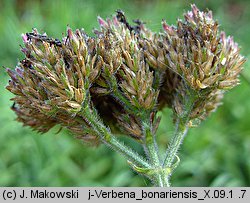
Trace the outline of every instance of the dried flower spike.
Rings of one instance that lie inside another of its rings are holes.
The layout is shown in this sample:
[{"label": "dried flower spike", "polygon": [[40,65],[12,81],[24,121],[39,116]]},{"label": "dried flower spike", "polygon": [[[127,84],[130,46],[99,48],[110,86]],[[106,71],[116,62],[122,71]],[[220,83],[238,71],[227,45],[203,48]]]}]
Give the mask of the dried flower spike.
[{"label": "dried flower spike", "polygon": [[[189,128],[204,119],[221,104],[221,100],[225,91],[239,84],[238,78],[245,60],[240,54],[240,49],[231,36],[227,38],[224,32],[220,32],[218,22],[214,20],[211,11],[202,12],[193,4],[191,11],[184,14],[184,20],[178,20],[176,26],[162,22],[163,33],[155,33],[146,28],[142,21],[136,20],[132,26],[122,11],[118,10],[115,17],[105,20],[98,16],[99,30],[94,30],[95,37],[90,37],[82,30],[73,31],[67,27],[67,37],[60,40],[48,37],[46,33],[40,35],[35,28],[31,33],[22,34],[24,46],[21,50],[25,55],[24,59],[19,62],[15,70],[7,69],[10,79],[7,89],[14,94],[12,110],[17,114],[17,120],[44,134],[57,124],[69,130],[78,138],[95,144],[102,143],[108,146],[124,156],[135,171],[147,177],[157,186],[170,186],[170,176],[180,161],[177,155],[178,150]],[[173,122],[176,127],[173,137],[170,142],[164,160],[159,153],[156,132],[160,122],[157,112],[166,106],[173,110]],[[119,140],[116,135],[122,133],[134,139],[144,148],[145,157],[140,156],[136,151]]]},{"label": "dried flower spike", "polygon": [[82,109],[83,104],[88,100],[89,88],[91,84],[99,74],[102,65],[98,57],[94,55],[93,50],[88,50],[87,43],[95,43],[86,40],[78,29],[74,34],[68,27],[68,39],[64,45],[48,37],[44,34],[40,34],[35,30],[31,33],[23,34],[25,48],[24,48],[26,57],[19,63],[15,71],[7,70],[11,78],[7,89],[17,96],[13,99],[16,105],[13,109],[18,114],[18,120],[23,122],[25,126],[28,125],[41,132],[47,131],[56,124],[60,124],[70,129],[76,134],[82,134],[82,126],[89,127],[87,123],[78,114]]},{"label": "dried flower spike", "polygon": [[[226,37],[224,32],[219,32],[218,26],[218,22],[213,20],[212,12],[202,12],[194,5],[192,5],[192,10],[184,14],[185,20],[178,20],[177,27],[170,26],[163,22],[164,33],[159,38],[159,43],[163,46],[165,55],[166,67],[180,78],[181,82],[177,87],[179,93],[173,93],[175,98],[172,100],[175,111],[179,114],[185,111],[185,106],[183,103],[192,93],[195,98],[193,108],[191,115],[192,118],[204,118],[221,103],[219,98],[222,98],[223,90],[230,89],[239,84],[238,76],[242,69],[242,66],[245,60],[239,53],[239,46],[233,41],[232,37]],[[169,81],[167,73],[165,81]]]}]

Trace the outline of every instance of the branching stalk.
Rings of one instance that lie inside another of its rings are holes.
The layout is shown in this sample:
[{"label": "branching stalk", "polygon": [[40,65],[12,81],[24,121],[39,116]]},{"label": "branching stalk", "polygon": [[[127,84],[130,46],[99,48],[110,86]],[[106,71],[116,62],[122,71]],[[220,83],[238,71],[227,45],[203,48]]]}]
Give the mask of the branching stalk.
[{"label": "branching stalk", "polygon": [[143,158],[137,153],[129,147],[123,144],[123,143],[113,136],[111,132],[105,127],[103,123],[94,116],[91,112],[88,106],[82,111],[82,113],[92,127],[97,133],[101,139],[102,142],[110,147],[114,150],[121,154],[132,163],[136,165],[138,165],[145,168],[149,168],[150,166],[150,164]]},{"label": "branching stalk", "polygon": [[171,141],[167,150],[166,156],[163,163],[163,166],[170,167],[171,167],[176,157],[181,144],[184,138],[188,131],[188,129],[187,125],[182,125],[184,124],[180,123],[180,119],[178,119],[178,121],[176,123],[176,127],[174,135]]},{"label": "branching stalk", "polygon": [[[219,23],[214,20],[210,11],[202,12],[193,4],[191,11],[184,14],[185,19],[177,21],[177,26],[168,25],[164,20],[162,24],[164,33],[158,34],[153,32],[146,28],[144,24],[138,20],[135,26],[131,26],[127,21],[123,12],[117,10],[117,16],[106,21],[98,16],[98,21],[101,29],[95,32],[96,37],[90,37],[84,32],[78,29],[74,32],[68,26],[67,31],[67,37],[63,37],[62,41],[50,37],[45,34],[41,34],[35,29],[31,32],[22,35],[24,45],[21,50],[25,54],[25,58],[19,62],[15,70],[5,69],[11,78],[6,88],[16,96],[12,99],[14,103],[11,109],[18,115],[17,120],[44,134],[56,125],[68,128],[72,133],[87,141],[100,141],[125,157],[134,170],[150,179],[157,186],[170,186],[169,180],[174,168],[179,164],[178,151],[188,130],[189,124],[194,119],[200,121],[204,119],[219,106],[225,90],[228,90],[239,84],[238,77],[245,61],[244,57],[239,54],[240,50],[232,37],[227,37],[224,32],[219,31]],[[167,149],[165,160],[161,159],[155,137],[158,122],[153,121],[156,112],[171,105],[174,115],[175,131]],[[145,159],[130,147],[123,143],[112,134],[108,124],[120,133],[123,132],[143,145],[146,155]]]},{"label": "branching stalk", "polygon": [[169,180],[172,172],[176,166],[174,163],[175,158],[176,159],[178,151],[182,143],[184,138],[188,131],[188,125],[190,117],[190,114],[193,108],[194,103],[196,98],[196,94],[191,91],[190,91],[188,95],[185,97],[184,102],[183,109],[183,113],[177,117],[175,124],[175,132],[171,141],[167,149],[166,155],[163,161],[162,166],[171,170],[171,172],[169,173],[167,178],[168,186],[170,186],[170,184]]},{"label": "branching stalk", "polygon": [[158,186],[163,187],[168,186],[167,178],[167,174],[164,169],[161,165],[161,161],[158,149],[158,145],[156,141],[155,136],[153,133],[152,127],[149,122],[145,122],[144,124],[143,122],[144,134],[144,149],[147,156],[151,165],[153,166],[152,171],[151,178],[155,185]]}]

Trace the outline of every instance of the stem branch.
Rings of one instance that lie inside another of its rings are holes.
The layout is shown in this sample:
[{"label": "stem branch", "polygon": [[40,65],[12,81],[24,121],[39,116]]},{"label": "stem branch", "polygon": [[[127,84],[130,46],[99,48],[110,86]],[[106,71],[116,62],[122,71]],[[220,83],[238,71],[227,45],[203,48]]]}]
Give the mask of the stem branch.
[{"label": "stem branch", "polygon": [[168,186],[167,178],[167,174],[163,167],[161,166],[161,162],[158,150],[158,146],[155,137],[154,133],[153,135],[152,125],[150,125],[150,122],[145,122],[141,125],[143,125],[144,132],[143,130],[144,136],[144,149],[152,166],[152,172],[151,177],[150,177],[156,186],[158,186],[163,187]]},{"label": "stem branch", "polygon": [[176,166],[178,164],[173,164],[174,161],[177,156],[178,151],[181,145],[184,138],[188,131],[188,123],[190,119],[190,115],[193,109],[194,104],[196,97],[194,93],[190,91],[183,100],[183,110],[182,114],[178,115],[176,115],[175,132],[173,137],[170,142],[169,146],[168,146],[165,158],[162,164],[163,168],[168,168],[170,169],[170,173],[168,174],[167,181],[169,186],[170,186],[170,182],[169,181],[171,174],[173,170]]},{"label": "stem branch", "polygon": [[176,157],[178,151],[186,134],[187,134],[188,128],[187,126],[180,123],[180,119],[178,119],[176,123],[176,127],[174,136],[171,141],[167,150],[166,156],[163,163],[163,166],[167,167],[171,167]]},{"label": "stem branch", "polygon": [[95,117],[93,113],[90,110],[89,106],[88,106],[82,111],[82,115],[85,117],[88,122],[97,133],[101,139],[102,142],[121,154],[126,158],[132,163],[136,165],[138,165],[145,168],[149,168],[150,164],[145,160],[137,153],[129,147],[125,145],[115,137],[112,134],[109,129],[105,127],[103,123]]}]

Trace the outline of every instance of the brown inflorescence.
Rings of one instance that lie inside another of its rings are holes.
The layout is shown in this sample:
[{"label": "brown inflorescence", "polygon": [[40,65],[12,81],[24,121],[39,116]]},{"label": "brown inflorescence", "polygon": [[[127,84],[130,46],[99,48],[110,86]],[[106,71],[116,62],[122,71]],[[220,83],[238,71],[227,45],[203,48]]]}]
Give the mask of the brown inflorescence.
[{"label": "brown inflorescence", "polygon": [[[46,132],[55,125],[59,124],[71,130],[77,135],[83,135],[85,131],[91,132],[88,123],[78,114],[82,109],[83,104],[88,100],[89,94],[88,90],[91,83],[95,81],[99,74],[102,66],[102,61],[95,53],[95,40],[85,38],[82,32],[78,30],[74,33],[68,28],[68,36],[64,44],[58,42],[47,37],[45,34],[41,35],[34,29],[32,33],[28,33],[23,36],[25,47],[21,48],[25,55],[25,59],[19,62],[15,71],[6,69],[11,78],[7,89],[16,95],[12,100],[16,103],[13,109],[18,114],[18,120],[24,123],[24,125],[28,125],[40,132]],[[96,137],[86,132],[87,139]],[[83,131],[84,127],[87,130]],[[93,47],[91,50],[89,47]]]},{"label": "brown inflorescence", "polygon": [[[151,44],[158,46],[153,50],[161,50],[160,52],[147,50],[148,60],[153,64],[155,68],[159,68],[161,63],[161,69],[165,69],[165,73],[164,80],[160,94],[167,104],[169,106],[173,108],[177,116],[182,114],[185,110],[184,101],[193,97],[193,106],[190,115],[191,119],[202,119],[206,118],[208,114],[216,109],[219,104],[221,104],[221,99],[225,90],[230,89],[239,84],[238,76],[242,69],[242,66],[245,61],[244,57],[239,54],[240,49],[234,41],[232,37],[226,37],[224,32],[220,32],[218,22],[214,20],[211,11],[205,12],[200,11],[195,5],[192,5],[192,10],[184,14],[184,20],[178,20],[177,26],[170,26],[165,22],[162,23],[164,32],[158,35]],[[163,57],[158,56],[162,52]]]},{"label": "brown inflorescence", "polygon": [[226,37],[224,32],[220,32],[218,22],[214,20],[211,12],[201,12],[196,6],[192,5],[192,10],[184,14],[184,20],[178,20],[177,26],[170,26],[163,21],[163,33],[155,33],[146,28],[143,22],[136,20],[134,26],[130,25],[122,11],[117,11],[117,15],[111,19],[104,20],[98,16],[100,30],[94,30],[95,37],[90,37],[82,30],[73,31],[68,27],[66,36],[62,41],[50,38],[45,34],[39,34],[35,29],[31,32],[23,35],[24,46],[21,51],[26,55],[24,59],[20,61],[15,70],[6,69],[11,78],[7,89],[16,96],[12,99],[15,104],[12,108],[18,116],[17,120],[41,132],[46,132],[54,126],[58,124],[68,129],[82,139],[97,143],[99,138],[81,112],[87,107],[102,120],[105,125],[109,126],[114,133],[124,133],[138,140],[142,139],[143,130],[141,116],[148,116],[152,125],[158,126],[156,115],[157,111],[165,107],[173,108],[175,118],[183,114],[187,99],[192,100],[192,107],[189,116],[190,120],[196,119],[201,120],[206,118],[210,112],[214,111],[221,102],[225,90],[230,89],[239,84],[238,78],[245,60],[239,53],[240,49],[231,37]]}]

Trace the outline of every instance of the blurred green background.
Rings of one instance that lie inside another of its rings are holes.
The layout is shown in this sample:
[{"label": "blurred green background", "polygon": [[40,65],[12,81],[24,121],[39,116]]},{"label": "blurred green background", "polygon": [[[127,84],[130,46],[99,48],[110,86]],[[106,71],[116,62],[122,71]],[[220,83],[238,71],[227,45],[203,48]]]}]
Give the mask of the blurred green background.
[{"label": "blurred green background", "polygon": [[[56,134],[58,128],[41,136],[30,129],[15,121],[15,116],[9,107],[13,104],[9,100],[12,96],[5,88],[9,78],[2,67],[0,73],[0,186],[149,186],[148,181],[130,170],[125,159],[104,146],[96,147],[91,147],[81,142],[65,131]],[[18,0],[0,0],[0,65],[13,68],[22,57],[19,46],[22,42],[20,37],[21,33],[29,32],[34,27],[56,38],[60,38],[66,30],[66,26],[70,25],[73,29],[83,27],[89,34],[97,24],[96,18],[98,14],[105,18],[110,16],[119,8],[124,10],[129,20],[140,18],[154,31],[159,31],[161,27],[161,20],[166,19],[170,24],[175,22],[177,18],[182,18],[183,11],[190,10],[190,3],[196,3],[200,9],[210,8],[221,25],[221,29],[226,31],[227,35],[232,35],[242,48],[242,52],[248,59],[250,47],[250,0],[206,0],[188,1],[168,0],[164,1],[136,0],[126,1],[118,0],[114,1],[108,0],[78,0],[61,1],[42,0],[38,1]],[[242,84],[226,94],[223,105],[198,128],[190,130],[180,151],[181,163],[173,175],[172,186],[250,186],[250,85],[242,78]],[[162,146],[166,146],[173,131],[171,123],[171,114],[169,110],[164,110],[158,138]],[[249,61],[245,66],[244,75],[250,80]]]}]

